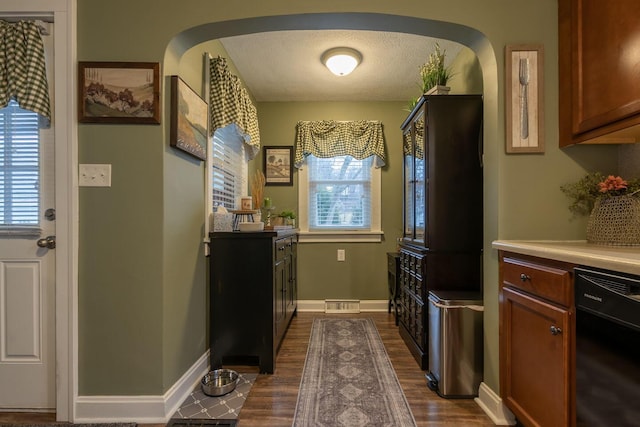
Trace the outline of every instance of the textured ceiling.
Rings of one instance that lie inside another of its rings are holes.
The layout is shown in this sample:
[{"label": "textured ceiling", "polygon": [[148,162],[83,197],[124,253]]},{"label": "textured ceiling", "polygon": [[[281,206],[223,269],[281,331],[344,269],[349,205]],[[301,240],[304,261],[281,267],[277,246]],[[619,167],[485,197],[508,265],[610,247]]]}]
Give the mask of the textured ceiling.
[{"label": "textured ceiling", "polygon": [[[453,60],[463,47],[458,43],[410,34],[373,31],[311,30],[269,32],[225,38],[220,40],[252,95],[260,102],[279,101],[406,101],[420,94],[419,77],[419,68],[433,50],[436,42],[445,50],[447,62]],[[344,46],[356,49],[362,53],[363,61],[351,75],[339,77],[332,74],[321,62],[320,58],[323,52],[331,48]]]}]

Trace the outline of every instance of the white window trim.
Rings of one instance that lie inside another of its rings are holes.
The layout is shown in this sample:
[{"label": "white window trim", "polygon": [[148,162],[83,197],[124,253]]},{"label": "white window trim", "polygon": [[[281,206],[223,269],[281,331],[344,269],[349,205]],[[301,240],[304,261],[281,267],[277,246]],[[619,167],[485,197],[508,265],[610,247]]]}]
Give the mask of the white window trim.
[{"label": "white window trim", "polygon": [[381,169],[372,167],[371,174],[371,230],[367,231],[344,230],[322,231],[310,231],[308,221],[309,189],[308,168],[305,163],[298,171],[299,232],[298,239],[300,243],[337,242],[381,242],[384,234],[381,228]]}]

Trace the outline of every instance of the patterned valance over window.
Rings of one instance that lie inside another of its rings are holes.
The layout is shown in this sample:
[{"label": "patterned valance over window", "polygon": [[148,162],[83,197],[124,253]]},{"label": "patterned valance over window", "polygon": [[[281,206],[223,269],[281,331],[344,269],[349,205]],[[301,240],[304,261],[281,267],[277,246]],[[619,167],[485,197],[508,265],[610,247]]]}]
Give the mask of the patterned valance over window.
[{"label": "patterned valance over window", "polygon": [[225,58],[218,57],[209,59],[210,81],[210,106],[211,124],[210,135],[213,135],[216,129],[235,124],[239,133],[249,148],[249,158],[253,158],[260,151],[260,142],[259,129],[256,109],[238,77],[230,72]]},{"label": "patterned valance over window", "polygon": [[20,21],[13,23],[0,20],[0,108],[6,108],[11,98],[15,99],[21,108],[35,112],[46,118],[48,124],[51,118],[48,85],[46,75],[44,48],[40,33],[40,27],[33,21]]},{"label": "patterned valance over window", "polygon": [[350,121],[346,122],[330,121],[299,121],[297,125],[295,160],[295,166],[299,168],[303,165],[306,157],[310,155],[321,158],[325,158],[348,155],[357,159],[364,159],[374,155],[374,167],[379,168],[385,165],[385,149],[382,123],[378,121]]}]

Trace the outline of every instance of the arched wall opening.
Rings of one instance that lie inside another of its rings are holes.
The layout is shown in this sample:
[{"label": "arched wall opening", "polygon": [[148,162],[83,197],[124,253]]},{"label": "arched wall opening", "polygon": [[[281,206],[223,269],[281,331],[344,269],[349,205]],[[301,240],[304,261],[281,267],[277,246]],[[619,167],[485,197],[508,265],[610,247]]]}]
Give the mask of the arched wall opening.
[{"label": "arched wall opening", "polygon": [[[264,32],[291,30],[361,30],[405,33],[450,40],[462,44],[474,52],[480,64],[483,82],[484,114],[484,177],[483,181],[484,197],[484,264],[485,330],[497,332],[498,326],[497,286],[498,282],[497,255],[491,248],[491,242],[498,238],[499,192],[499,176],[501,168],[500,150],[504,143],[502,122],[499,118],[500,104],[498,99],[499,85],[496,50],[482,32],[470,27],[454,23],[404,16],[369,13],[314,13],[260,17],[208,23],[187,29],[176,35],[167,46],[162,68],[164,77],[178,74],[180,60],[186,51],[199,44],[220,38]],[[494,390],[499,390],[498,367],[498,334],[485,334],[485,382]]]}]

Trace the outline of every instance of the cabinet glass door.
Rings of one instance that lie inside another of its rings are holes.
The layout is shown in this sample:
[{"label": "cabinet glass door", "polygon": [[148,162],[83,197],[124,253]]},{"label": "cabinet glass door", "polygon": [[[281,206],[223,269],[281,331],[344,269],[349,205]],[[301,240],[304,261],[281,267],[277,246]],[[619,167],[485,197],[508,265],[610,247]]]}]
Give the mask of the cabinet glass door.
[{"label": "cabinet glass door", "polygon": [[414,123],[414,132],[415,136],[414,145],[414,153],[415,161],[414,165],[415,207],[415,240],[421,242],[425,242],[425,228],[427,200],[426,195],[426,164],[427,156],[425,140],[425,120],[424,109],[419,114]]},{"label": "cabinet glass door", "polygon": [[404,239],[414,240],[414,156],[414,142],[412,125],[403,133],[403,147],[404,169],[404,226]]}]

